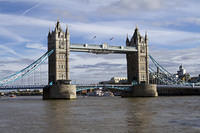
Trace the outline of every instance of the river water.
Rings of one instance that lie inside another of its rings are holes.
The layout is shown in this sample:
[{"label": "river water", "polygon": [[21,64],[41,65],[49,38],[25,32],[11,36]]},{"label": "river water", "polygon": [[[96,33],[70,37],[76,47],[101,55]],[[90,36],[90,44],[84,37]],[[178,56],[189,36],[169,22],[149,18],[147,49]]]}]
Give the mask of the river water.
[{"label": "river water", "polygon": [[200,133],[200,97],[196,96],[190,97],[168,97],[146,98],[132,98],[110,97],[80,97],[76,100],[72,100],[68,101],[64,100],[51,100],[43,101],[41,96],[30,96],[26,97],[18,97],[14,98],[4,97],[0,97],[0,133]]}]

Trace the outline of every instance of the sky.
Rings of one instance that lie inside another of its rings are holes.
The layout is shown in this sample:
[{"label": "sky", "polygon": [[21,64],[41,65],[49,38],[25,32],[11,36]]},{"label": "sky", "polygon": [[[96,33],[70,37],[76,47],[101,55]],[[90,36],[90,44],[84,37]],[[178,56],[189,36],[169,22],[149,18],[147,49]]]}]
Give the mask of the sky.
[{"label": "sky", "polygon": [[[47,50],[47,37],[49,29],[53,31],[56,21],[59,20],[64,30],[67,24],[70,31],[71,43],[79,43],[98,44],[107,43],[110,45],[121,45],[125,46],[125,42],[127,34],[130,39],[132,37],[134,30],[137,24],[140,34],[144,35],[147,31],[149,42],[149,53],[163,66],[172,73],[176,73],[180,64],[193,76],[198,76],[200,73],[200,20],[200,7],[199,9],[200,1],[198,0],[125,0],[41,0],[0,0],[0,76],[3,77],[16,72],[22,69],[44,54]],[[73,82],[95,82],[109,79],[114,76],[126,77],[126,59],[125,55],[112,54],[106,55],[98,55],[86,53],[71,53],[70,58],[70,75]],[[113,37],[113,41],[109,39]],[[48,65],[45,63],[44,67]]]}]

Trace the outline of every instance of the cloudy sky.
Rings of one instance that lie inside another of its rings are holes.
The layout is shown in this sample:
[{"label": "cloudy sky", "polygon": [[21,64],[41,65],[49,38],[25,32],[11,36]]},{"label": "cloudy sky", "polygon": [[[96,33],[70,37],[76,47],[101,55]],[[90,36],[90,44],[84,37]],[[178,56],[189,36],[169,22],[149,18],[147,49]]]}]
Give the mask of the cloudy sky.
[{"label": "cloudy sky", "polygon": [[[173,73],[175,73],[181,63],[192,76],[197,76],[200,72],[199,68],[200,68],[200,16],[200,1],[198,0],[140,0],[53,0],[0,0],[0,76],[2,77],[22,69],[31,63],[47,51],[47,36],[49,29],[53,29],[58,18],[62,24],[62,28],[65,29],[67,24],[69,26],[71,38],[71,43],[93,43],[100,44],[105,42],[111,45],[125,45],[126,37],[128,33],[129,39],[132,35],[135,27],[137,24],[142,35],[147,31],[149,39],[150,54],[162,65],[168,70]],[[126,76],[126,62],[125,55],[96,55],[85,53],[71,53],[70,62],[71,79],[75,82],[95,82],[101,80],[106,80],[114,76]],[[114,37],[113,41],[108,40],[112,37]],[[97,38],[93,39],[94,35]]]}]

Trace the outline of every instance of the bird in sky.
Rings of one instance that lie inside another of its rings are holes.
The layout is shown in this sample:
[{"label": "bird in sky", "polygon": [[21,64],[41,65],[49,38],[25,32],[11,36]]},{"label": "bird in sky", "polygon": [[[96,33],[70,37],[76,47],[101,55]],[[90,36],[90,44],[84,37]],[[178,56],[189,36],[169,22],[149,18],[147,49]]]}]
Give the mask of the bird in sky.
[{"label": "bird in sky", "polygon": [[114,37],[112,37],[109,39],[110,41],[114,39]]},{"label": "bird in sky", "polygon": [[95,36],[91,39],[95,39],[97,37]]}]

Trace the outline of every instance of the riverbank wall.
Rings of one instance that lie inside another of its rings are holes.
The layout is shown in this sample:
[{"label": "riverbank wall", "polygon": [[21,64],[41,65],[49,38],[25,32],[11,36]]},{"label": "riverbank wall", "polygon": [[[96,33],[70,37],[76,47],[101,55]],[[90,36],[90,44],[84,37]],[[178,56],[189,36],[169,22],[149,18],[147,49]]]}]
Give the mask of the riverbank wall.
[{"label": "riverbank wall", "polygon": [[200,95],[200,86],[194,86],[196,87],[190,86],[169,86],[161,85],[157,85],[157,88],[158,96],[187,96]]}]

